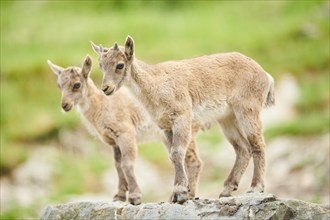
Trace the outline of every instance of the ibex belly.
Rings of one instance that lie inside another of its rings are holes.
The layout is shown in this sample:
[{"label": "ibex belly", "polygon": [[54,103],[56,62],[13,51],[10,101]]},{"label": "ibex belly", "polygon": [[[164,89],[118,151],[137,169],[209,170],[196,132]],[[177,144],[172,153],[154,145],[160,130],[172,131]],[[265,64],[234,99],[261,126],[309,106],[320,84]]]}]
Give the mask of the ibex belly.
[{"label": "ibex belly", "polygon": [[211,123],[216,121],[224,117],[228,114],[230,110],[228,104],[224,101],[215,101],[211,100],[213,101],[207,101],[193,107],[193,121],[196,122],[205,124],[206,123]]}]

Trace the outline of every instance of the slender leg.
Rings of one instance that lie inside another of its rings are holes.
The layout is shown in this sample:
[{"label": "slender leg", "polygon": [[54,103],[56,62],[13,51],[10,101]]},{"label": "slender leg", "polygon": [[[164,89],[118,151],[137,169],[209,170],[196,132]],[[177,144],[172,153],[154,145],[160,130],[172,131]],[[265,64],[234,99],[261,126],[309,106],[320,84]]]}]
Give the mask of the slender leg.
[{"label": "slender leg", "polygon": [[134,164],[137,154],[137,147],[136,143],[135,138],[134,132],[130,132],[126,133],[122,133],[118,138],[117,141],[120,148],[121,154],[122,152],[121,163],[121,167],[126,178],[128,185],[128,189],[129,193],[128,198],[129,202],[134,205],[137,205],[141,203],[141,191],[138,185],[135,175],[134,168]]},{"label": "slender leg", "polygon": [[231,115],[226,118],[220,121],[219,122],[225,135],[228,140],[233,146],[235,150],[236,154],[236,159],[233,167],[229,175],[224,183],[224,188],[219,197],[224,197],[231,196],[231,192],[237,190],[240,180],[248,165],[251,156],[249,143],[244,136],[237,123],[237,121],[234,115]]},{"label": "slender leg", "polygon": [[250,190],[247,192],[263,192],[264,190],[264,182],[265,162],[265,145],[263,136],[261,134],[258,134],[254,135],[250,135],[248,138],[250,143],[252,147],[252,151],[254,164],[254,170],[253,177]]},{"label": "slender leg", "polygon": [[118,146],[113,146],[114,155],[116,171],[117,171],[119,183],[118,184],[118,191],[116,195],[114,196],[113,200],[116,201],[126,201],[126,193],[128,189],[128,186],[125,175],[124,174],[121,165],[121,154],[120,150]]},{"label": "slender leg", "polygon": [[189,187],[188,199],[194,199],[196,193],[196,189],[198,184],[202,168],[202,162],[199,156],[198,151],[196,147],[196,143],[194,139],[190,144],[188,149],[186,153],[185,160],[186,169],[188,177]]},{"label": "slender leg", "polygon": [[253,160],[254,164],[254,169],[252,181],[251,186],[249,192],[264,192],[264,183],[265,161],[265,144],[263,136],[262,125],[259,114],[259,111],[255,110],[254,112],[249,109],[245,110],[238,112],[234,112],[240,122],[243,128],[252,151]]},{"label": "slender leg", "polygon": [[185,166],[188,177],[189,186],[188,199],[194,199],[196,192],[196,190],[203,165],[199,155],[198,148],[196,142],[195,137],[198,131],[197,129],[196,132],[193,132],[192,137],[192,139],[189,146],[188,147],[185,157]]},{"label": "slender leg", "polygon": [[188,198],[188,181],[185,169],[184,163],[186,151],[187,147],[190,142],[191,128],[191,122],[187,117],[180,116],[173,119],[172,131],[168,133],[172,133],[172,141],[169,141],[169,143],[172,143],[169,150],[170,154],[169,156],[171,160],[175,170],[174,189],[171,201],[181,203],[185,202]]}]

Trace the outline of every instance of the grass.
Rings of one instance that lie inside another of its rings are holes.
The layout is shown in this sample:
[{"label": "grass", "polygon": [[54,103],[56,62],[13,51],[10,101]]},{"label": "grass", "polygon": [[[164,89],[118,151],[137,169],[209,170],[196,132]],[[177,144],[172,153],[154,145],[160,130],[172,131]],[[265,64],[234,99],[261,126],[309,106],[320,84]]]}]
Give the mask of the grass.
[{"label": "grass", "polygon": [[22,219],[31,219],[36,218],[39,216],[40,208],[40,204],[36,203],[29,207],[26,207],[19,205],[16,204],[12,206],[12,208],[0,213],[0,219],[3,220]]},{"label": "grass", "polygon": [[312,113],[306,114],[299,116],[302,117],[298,120],[294,120],[269,128],[265,131],[265,135],[266,139],[271,139],[275,137],[282,136],[289,136],[306,135],[306,136],[310,135],[325,134],[329,132],[329,123],[330,119],[329,114],[328,112],[323,113],[316,112]]},{"label": "grass", "polygon": [[[312,71],[316,80],[328,72],[329,48],[327,18],[324,14],[325,2],[278,3],[272,2],[255,3],[247,2],[222,2],[194,3],[190,9],[183,1],[175,9],[164,3],[146,3],[140,2],[129,4],[99,2],[95,4],[88,2],[82,2],[77,5],[71,2],[53,2],[31,1],[29,2],[1,2],[1,24],[2,30],[1,39],[1,60],[1,96],[2,104],[1,124],[5,137],[11,139],[23,139],[47,134],[56,128],[78,123],[77,118],[63,119],[59,106],[60,94],[56,88],[55,77],[48,68],[45,60],[50,59],[63,66],[80,65],[86,53],[91,53],[96,58],[89,44],[89,40],[109,46],[116,41],[122,44],[127,34],[132,35],[136,42],[136,53],[138,57],[152,63],[173,59],[179,59],[224,51],[236,50],[245,53],[258,61],[277,78],[284,72],[290,72],[300,78],[304,87],[304,77]],[[95,64],[93,76],[99,83],[101,76],[100,72]],[[72,13],[73,6],[80,13]],[[243,6],[249,3],[249,11]],[[324,93],[327,88],[322,87],[323,91],[316,91]],[[276,27],[270,31],[269,27]],[[262,10],[269,7],[273,9]]]},{"label": "grass", "polygon": [[100,177],[103,172],[113,166],[112,165],[108,158],[99,153],[94,152],[91,156],[80,158],[82,157],[78,157],[72,158],[72,155],[62,155],[58,158],[57,162],[58,172],[55,179],[56,191],[52,196],[54,200],[61,199],[65,196],[69,195],[82,194],[83,192],[87,192],[96,193],[102,191],[102,187],[100,184]]},{"label": "grass", "polygon": [[[329,132],[329,3],[325,1],[198,1],[191,2],[185,1],[110,1],[1,1],[1,174],[5,174],[27,159],[29,149],[34,143],[52,139],[57,136],[60,129],[65,128],[74,129],[80,121],[77,114],[71,113],[64,116],[60,109],[60,92],[56,85],[56,76],[52,74],[46,63],[47,58],[62,66],[80,65],[86,54],[92,55],[94,62],[92,77],[99,84],[102,76],[98,68],[96,56],[92,50],[89,41],[110,46],[116,41],[122,45],[128,33],[135,39],[137,57],[150,63],[155,63],[167,60],[181,59],[214,53],[230,51],[239,51],[253,58],[277,79],[284,73],[292,73],[298,80],[302,92],[300,100],[296,107],[297,116],[294,120],[266,131],[266,138],[272,138],[282,135],[305,135]],[[58,182],[59,190],[52,196],[60,199],[66,193],[78,193],[91,187],[85,185],[84,173],[86,168],[91,177],[104,169],[105,165],[97,160],[98,155],[84,159],[85,165],[63,155],[58,169],[68,174],[63,183]],[[140,146],[138,154],[154,162],[168,160],[165,152],[156,143]],[[223,138],[215,128],[211,131],[201,134],[197,141],[212,146],[217,145]],[[70,174],[75,177],[71,181]]]},{"label": "grass", "polygon": [[167,150],[165,146],[160,142],[151,142],[149,143],[139,144],[138,153],[140,156],[138,157],[142,156],[145,159],[149,161],[153,164],[159,168],[167,168],[171,166],[168,156]]},{"label": "grass", "polygon": [[296,109],[298,113],[298,117],[292,120],[287,122],[280,125],[274,126],[266,130],[265,135],[268,140],[277,136],[288,135],[309,135],[324,134],[329,132],[330,113],[329,112],[330,95],[329,90],[329,75],[327,74],[315,75],[310,73],[310,74],[303,76],[305,77],[300,79],[301,91],[300,98],[297,104]]},{"label": "grass", "polygon": [[209,147],[213,150],[217,150],[218,148],[218,146],[216,146],[224,140],[224,136],[223,136],[220,128],[216,125],[214,125],[208,130],[207,130],[200,132],[197,138],[197,142],[203,144],[207,145],[205,146],[211,146]]}]

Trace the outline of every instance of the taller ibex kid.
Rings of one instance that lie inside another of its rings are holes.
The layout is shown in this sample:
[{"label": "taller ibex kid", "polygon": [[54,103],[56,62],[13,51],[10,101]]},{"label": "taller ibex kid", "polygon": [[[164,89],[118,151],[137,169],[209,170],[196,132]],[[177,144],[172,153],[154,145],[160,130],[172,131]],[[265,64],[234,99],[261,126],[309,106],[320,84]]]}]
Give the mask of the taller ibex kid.
[{"label": "taller ibex kid", "polygon": [[260,112],[263,107],[274,105],[274,85],[273,78],[258,64],[250,58],[236,52],[217,54],[179,61],[171,61],[150,65],[134,57],[134,41],[129,35],[123,48],[116,43],[110,49],[105,49],[92,43],[93,48],[99,56],[99,62],[103,75],[102,91],[107,95],[114,94],[124,83],[142,103],[158,125],[164,132],[170,144],[169,156],[175,168],[174,191],[172,195],[172,202],[182,203],[188,199],[189,184],[184,165],[185,156],[192,136],[192,128],[210,122],[218,122],[228,140],[233,146],[236,152],[236,161],[225,183],[220,196],[230,196],[232,191],[236,190],[242,175],[245,170],[252,155],[254,163],[254,171],[251,186],[249,192],[264,192],[264,182],[265,158],[264,151],[265,145],[260,117]]}]

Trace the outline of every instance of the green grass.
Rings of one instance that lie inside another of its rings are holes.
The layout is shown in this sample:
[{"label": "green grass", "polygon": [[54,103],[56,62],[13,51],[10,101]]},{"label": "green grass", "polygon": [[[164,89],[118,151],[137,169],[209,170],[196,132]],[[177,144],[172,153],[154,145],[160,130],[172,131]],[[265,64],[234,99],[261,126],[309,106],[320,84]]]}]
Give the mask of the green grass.
[{"label": "green grass", "polygon": [[291,121],[269,128],[265,131],[265,135],[266,139],[270,139],[279,136],[291,136],[304,135],[306,136],[310,135],[325,134],[329,132],[329,120],[330,122],[329,112],[319,113],[321,112],[313,112],[315,113],[304,114],[300,116],[301,118]]},{"label": "green grass", "polygon": [[18,219],[16,220],[23,219],[35,219],[39,217],[40,213],[40,204],[37,203],[30,206],[31,207],[26,207],[19,205],[13,204],[13,206],[4,212],[1,212],[0,215],[0,219],[3,220],[11,220]]},{"label": "green grass", "polygon": [[111,149],[101,149],[99,140],[96,140],[92,138],[86,138],[84,142],[86,146],[86,149],[79,153],[79,149],[66,152],[62,152],[54,157],[54,165],[56,168],[55,175],[53,180],[54,188],[50,196],[50,200],[60,202],[69,196],[74,195],[81,194],[85,192],[94,193],[98,193],[103,190],[102,181],[102,176],[106,170],[114,168],[114,163],[112,157],[113,156],[107,152],[111,152]]},{"label": "green grass", "polygon": [[168,167],[171,166],[170,161],[168,157],[168,152],[165,146],[160,142],[149,142],[151,143],[147,143],[139,144],[138,152],[140,158],[141,157],[142,157],[146,159],[154,165],[160,168]]},{"label": "green grass", "polygon": [[265,131],[265,135],[268,140],[277,136],[288,135],[308,135],[325,134],[329,132],[330,126],[329,124],[330,120],[329,105],[330,101],[329,84],[329,75],[321,74],[323,75],[315,75],[310,73],[309,75],[305,75],[304,78],[300,78],[301,92],[300,97],[296,107],[296,110],[299,116],[292,120],[270,128]]},{"label": "green grass", "polygon": [[329,88],[330,78],[329,74],[325,74],[319,75],[311,74],[306,76],[302,79],[300,79],[301,88],[302,88],[301,92],[301,96],[299,101],[297,105],[297,110],[302,114],[308,114],[312,112],[318,112],[322,113],[322,110],[324,110],[324,114],[327,114],[329,118],[329,111],[330,97]]},{"label": "green grass", "polygon": [[[326,7],[326,2],[322,1],[293,3],[277,2],[223,2],[193,3],[182,2],[173,8],[166,2],[153,3],[139,2],[129,4],[98,2],[97,4],[87,3],[30,1],[28,2],[1,2],[1,101],[1,125],[6,138],[13,139],[24,139],[46,134],[60,127],[78,123],[77,117],[64,118],[59,109],[60,94],[56,86],[56,78],[50,71],[46,63],[47,58],[62,66],[79,65],[87,53],[92,54],[96,64],[96,58],[89,44],[90,40],[110,46],[116,41],[122,44],[127,34],[132,35],[136,42],[136,55],[140,58],[152,63],[173,59],[187,58],[212,53],[236,50],[251,56],[260,63],[277,78],[284,72],[290,72],[306,83],[304,79],[307,74],[313,73],[315,78],[328,73],[329,47]],[[99,82],[102,75],[95,64],[93,77]],[[328,89],[328,85],[321,88],[323,93]]]},{"label": "green grass", "polygon": [[215,125],[208,130],[207,130],[200,132],[197,139],[197,142],[201,144],[205,144],[206,146],[210,146],[211,149],[216,150],[218,149],[218,146],[216,146],[224,140],[224,137],[219,126],[217,125]]},{"label": "green grass", "polygon": [[[62,128],[75,128],[79,122],[79,117],[76,113],[63,114],[60,109],[60,92],[56,85],[56,77],[49,69],[46,62],[47,58],[62,66],[80,65],[86,54],[92,55],[94,62],[92,77],[99,84],[102,76],[97,64],[97,57],[92,50],[89,41],[106,46],[110,46],[116,41],[122,45],[128,33],[134,38],[136,45],[136,56],[146,62],[153,63],[169,60],[190,58],[207,54],[231,51],[239,51],[253,58],[278,80],[285,73],[291,73],[296,77],[301,88],[301,97],[296,107],[297,117],[291,121],[266,130],[266,138],[272,138],[282,135],[309,135],[329,132],[329,3],[325,1],[162,1],[114,1],[110,2],[100,1],[1,1],[1,173],[6,173],[26,160],[29,148],[37,142],[54,139]],[[56,183],[60,189],[52,196],[60,200],[65,193],[79,193],[93,188],[81,182],[88,182],[83,175],[87,169],[92,180],[106,165],[97,160],[97,155],[84,159],[84,165],[73,159],[63,157],[59,166],[65,181]],[[139,152],[141,156],[155,163],[159,161],[168,161],[166,150],[158,144],[151,143],[140,147]],[[197,142],[213,147],[224,139],[216,128],[200,135]],[[17,216],[14,212],[7,215]],[[70,175],[75,177],[72,181]]]}]

